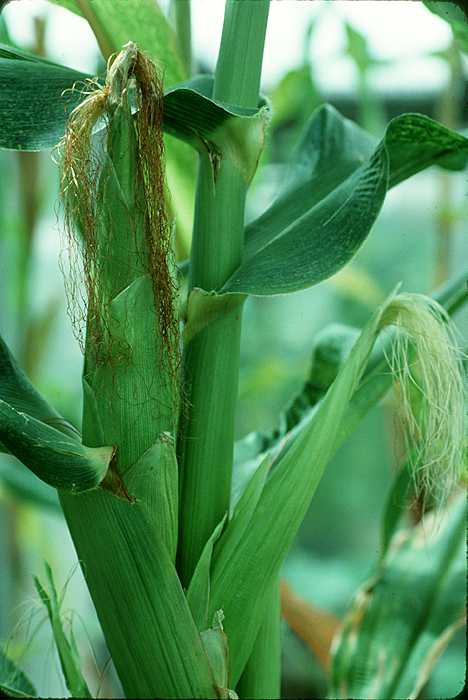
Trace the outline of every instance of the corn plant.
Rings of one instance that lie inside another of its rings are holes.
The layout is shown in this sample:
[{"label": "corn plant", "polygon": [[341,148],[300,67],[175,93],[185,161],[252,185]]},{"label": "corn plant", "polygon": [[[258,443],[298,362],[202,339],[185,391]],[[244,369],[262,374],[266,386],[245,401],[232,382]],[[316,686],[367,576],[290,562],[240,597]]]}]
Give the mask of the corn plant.
[{"label": "corn plant", "polygon": [[[267,136],[271,108],[259,91],[269,0],[227,0],[216,74],[189,77],[189,2],[176,1],[176,35],[154,0],[56,1],[89,21],[108,66],[104,76],[88,76],[6,45],[0,46],[0,146],[20,150],[56,148],[67,245],[71,252],[66,284],[70,309],[83,352],[83,419],[80,429],[69,424],[35,389],[2,340],[0,347],[0,445],[56,491],[114,664],[127,697],[280,697],[279,575],[281,567],[330,459],[367,413],[396,382],[406,430],[409,474],[414,483],[443,507],[462,477],[464,444],[463,375],[450,315],[467,300],[466,271],[430,298],[396,289],[359,332],[335,327],[317,339],[310,378],[277,427],[267,434],[255,434],[233,443],[243,306],[249,296],[266,297],[291,293],[321,283],[348,263],[369,235],[389,189],[433,164],[456,171],[466,167],[468,138],[421,114],[404,114],[389,123],[380,142],[326,104],[312,112],[276,201],[256,219],[245,226],[245,200]],[[168,162],[177,170],[178,141],[192,148],[198,160],[190,260],[175,264],[176,195],[165,175]],[[73,638],[67,637],[60,620],[61,601],[48,568],[46,585],[36,580],[37,591],[47,609],[68,689],[74,697],[90,697]],[[5,692],[23,697],[35,694],[30,681],[5,657],[0,682]],[[334,688],[348,669],[341,650],[333,676]],[[395,678],[384,687],[396,688]]]}]

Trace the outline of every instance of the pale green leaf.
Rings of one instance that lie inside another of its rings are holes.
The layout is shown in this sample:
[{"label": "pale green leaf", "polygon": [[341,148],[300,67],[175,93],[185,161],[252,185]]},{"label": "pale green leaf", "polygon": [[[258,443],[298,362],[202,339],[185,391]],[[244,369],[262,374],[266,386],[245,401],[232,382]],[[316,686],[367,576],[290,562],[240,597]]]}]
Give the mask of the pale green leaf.
[{"label": "pale green leaf", "polygon": [[105,58],[118,51],[129,41],[136,43],[140,49],[148,53],[151,58],[161,66],[166,86],[181,82],[186,76],[184,67],[177,49],[176,37],[172,28],[156,0],[100,0],[96,2],[92,0],[52,0],[56,4],[61,5],[86,19],[94,33]]}]

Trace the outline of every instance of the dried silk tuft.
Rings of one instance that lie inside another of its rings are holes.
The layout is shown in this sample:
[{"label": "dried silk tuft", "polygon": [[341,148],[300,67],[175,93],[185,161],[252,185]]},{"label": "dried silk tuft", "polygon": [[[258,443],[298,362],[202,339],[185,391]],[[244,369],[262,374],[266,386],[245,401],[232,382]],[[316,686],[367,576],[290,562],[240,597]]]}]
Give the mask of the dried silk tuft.
[{"label": "dried silk tuft", "polygon": [[[109,345],[103,341],[107,330],[101,283],[101,260],[98,254],[97,221],[100,206],[111,208],[111,203],[102,201],[102,193],[105,189],[101,183],[107,141],[97,138],[104,133],[109,138],[113,125],[112,114],[119,101],[128,100],[130,91],[134,97],[135,114],[133,118],[136,140],[136,187],[139,193],[137,205],[139,215],[143,210],[146,245],[145,268],[152,281],[154,304],[158,317],[163,352],[173,374],[177,373],[179,361],[178,340],[178,323],[174,302],[177,292],[177,283],[173,271],[172,235],[166,212],[163,129],[163,87],[154,64],[130,42],[120,53],[109,59],[105,86],[90,82],[87,96],[71,114],[64,137],[58,146],[61,169],[61,194],[64,208],[68,263],[64,272],[69,312],[76,335],[83,350],[85,334],[96,352],[95,362],[103,362],[102,349]],[[93,131],[102,124],[104,131],[93,137]]]}]

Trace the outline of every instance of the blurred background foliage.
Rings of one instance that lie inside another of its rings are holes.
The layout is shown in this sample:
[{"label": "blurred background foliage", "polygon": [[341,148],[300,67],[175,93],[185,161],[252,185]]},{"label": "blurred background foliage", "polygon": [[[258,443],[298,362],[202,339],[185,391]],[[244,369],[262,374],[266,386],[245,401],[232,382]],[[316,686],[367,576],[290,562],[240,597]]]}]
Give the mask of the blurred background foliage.
[{"label": "blurred background foliage", "polygon": [[[428,292],[459,270],[468,258],[466,223],[468,211],[466,175],[431,169],[390,192],[372,235],[350,265],[326,283],[289,297],[248,300],[245,316],[237,430],[238,436],[274,425],[279,413],[306,377],[314,335],[329,323],[340,322],[359,327],[400,280],[405,291]],[[65,243],[61,238],[60,212],[57,202],[57,170],[50,153],[12,153],[0,151],[0,323],[4,337],[39,390],[75,425],[80,425],[81,357],[68,320],[59,262]],[[119,691],[54,493],[28,472],[17,470],[7,456],[0,454],[0,640],[35,681],[42,695],[64,696],[57,660],[43,611],[33,593],[32,574],[42,570],[42,560],[47,558],[62,585],[67,581],[69,611],[63,611],[68,625],[73,625],[87,665],[86,672],[103,697]],[[328,468],[282,574],[293,593],[326,613],[325,631],[344,613],[357,587],[366,579],[379,554],[379,528],[385,500],[398,466],[398,432],[394,426],[391,396],[371,413]],[[375,72],[389,60],[374,56],[368,38],[348,21],[343,21],[344,40],[339,59],[346,59],[356,78],[346,91],[334,92],[315,79],[318,58],[311,49],[317,29],[334,4],[322,3],[300,38],[285,37],[285,41],[302,41],[302,59],[267,88],[274,113],[267,144],[248,202],[248,220],[256,216],[270,203],[287,167],[288,157],[314,107],[326,101],[379,137],[389,119],[403,112],[421,111],[458,130],[467,128],[467,66],[453,38],[430,55],[445,65],[446,83],[440,88],[412,93],[405,89],[405,73],[401,71],[401,90],[376,88]],[[324,665],[302,637],[284,623],[283,652],[284,697],[324,697],[327,688]],[[464,681],[465,630],[455,635],[421,697],[456,696]],[[34,11],[34,41],[23,47],[45,56],[53,40],[48,31],[48,18]],[[6,13],[0,17],[0,42],[13,43]],[[464,310],[456,318],[461,333],[467,338],[468,318]],[[200,64],[201,70],[212,70],[213,66]]]}]

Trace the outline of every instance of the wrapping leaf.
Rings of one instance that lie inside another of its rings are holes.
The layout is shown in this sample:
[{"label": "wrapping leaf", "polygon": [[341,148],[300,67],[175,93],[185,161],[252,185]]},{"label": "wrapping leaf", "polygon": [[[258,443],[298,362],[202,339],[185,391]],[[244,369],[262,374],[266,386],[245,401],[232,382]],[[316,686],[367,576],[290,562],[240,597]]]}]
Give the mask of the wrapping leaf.
[{"label": "wrapping leaf", "polygon": [[450,168],[464,168],[468,152],[468,139],[422,115],[406,114],[391,120],[380,143],[373,151],[370,139],[362,131],[345,120],[332,107],[324,106],[315,111],[304,138],[293,158],[298,164],[296,172],[292,171],[281,193],[268,210],[246,228],[245,260],[222,287],[221,293],[233,292],[263,296],[292,292],[312,286],[336,273],[351,260],[368,235],[383,203],[388,188],[433,164],[440,164]]},{"label": "wrapping leaf", "polygon": [[466,506],[464,496],[460,495],[446,512],[442,522],[434,523],[434,516],[428,517],[414,529],[395,533],[385,557],[372,577],[361,588],[344,620],[343,627],[334,644],[330,696],[337,698],[414,698],[419,696],[435,663],[454,633],[463,622],[463,610],[465,603],[465,562]]},{"label": "wrapping leaf", "polygon": [[11,661],[0,649],[0,690],[8,697],[15,697],[19,698],[28,697],[37,697],[37,692],[28,677],[16,665],[13,661]]},{"label": "wrapping leaf", "polygon": [[61,607],[62,601],[59,597],[56,590],[50,565],[46,564],[45,567],[48,584],[50,591],[49,593],[35,576],[34,580],[35,586],[41,600],[47,610],[52,630],[55,643],[59,657],[62,671],[67,687],[72,697],[81,698],[88,698],[92,697],[86,682],[82,674],[79,656],[74,644],[73,635],[70,641],[66,635],[62,624],[61,615]]}]

